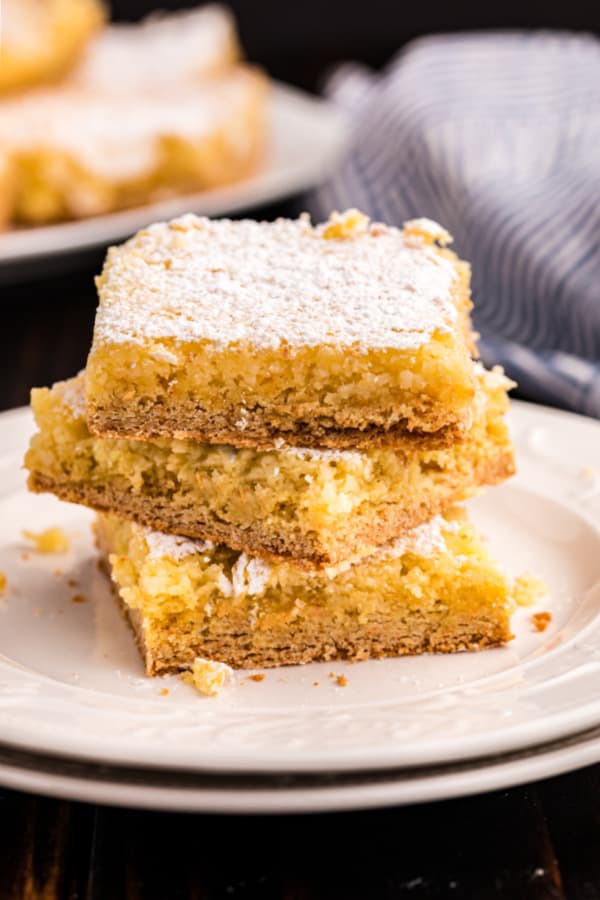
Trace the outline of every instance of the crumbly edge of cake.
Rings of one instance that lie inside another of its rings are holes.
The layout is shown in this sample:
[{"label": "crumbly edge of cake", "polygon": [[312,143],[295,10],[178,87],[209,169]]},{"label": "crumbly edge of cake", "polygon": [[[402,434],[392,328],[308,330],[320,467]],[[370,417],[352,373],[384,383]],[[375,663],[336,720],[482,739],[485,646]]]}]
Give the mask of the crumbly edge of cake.
[{"label": "crumbly edge of cake", "polygon": [[291,539],[280,532],[275,534],[264,529],[258,521],[253,527],[245,528],[218,520],[200,508],[195,508],[189,516],[172,514],[168,499],[158,504],[156,496],[150,499],[88,484],[57,480],[33,469],[29,477],[28,488],[35,492],[51,492],[65,501],[79,503],[101,512],[109,512],[138,522],[154,530],[223,543],[234,549],[279,560],[293,560],[298,564],[309,568],[336,564],[351,557],[367,555],[376,547],[429,520],[435,515],[484,484],[491,485],[507,479],[515,472],[512,453],[507,451],[499,454],[478,470],[477,481],[470,485],[461,484],[442,492],[437,500],[407,513],[396,504],[373,511],[370,521],[361,520],[357,526],[356,516],[350,516],[336,528],[336,543],[327,549],[317,534],[309,534]]},{"label": "crumbly edge of cake", "polygon": [[[116,585],[111,581],[112,591],[132,629],[148,675],[173,674],[191,667],[195,658],[199,656],[220,661],[236,669],[266,668],[329,661],[355,662],[370,659],[437,653],[449,653],[480,650],[505,644],[514,637],[510,629],[510,615],[504,610],[489,611],[467,619],[458,617],[450,623],[438,617],[412,611],[403,616],[381,616],[359,627],[350,617],[348,627],[334,627],[328,622],[294,624],[262,633],[261,646],[256,646],[256,633],[248,626],[247,617],[223,618],[209,637],[186,635],[175,629],[157,629],[151,635],[145,630],[143,616],[138,610],[130,609],[120,596]],[[110,563],[103,556],[102,567],[110,578]]]},{"label": "crumbly edge of cake", "polygon": [[273,411],[246,410],[243,414],[243,429],[240,428],[240,411],[235,411],[230,416],[213,414],[198,406],[185,407],[176,403],[158,414],[132,402],[130,406],[102,406],[91,401],[88,406],[88,425],[92,433],[102,437],[123,438],[143,441],[166,437],[210,443],[262,449],[276,448],[283,440],[287,445],[308,448],[356,449],[376,447],[394,447],[400,449],[445,449],[465,437],[470,423],[470,410],[466,411],[462,420],[447,425],[447,411],[429,415],[425,423],[430,430],[408,429],[405,420],[386,427],[384,423],[376,425],[367,424],[380,416],[380,409],[363,409],[359,414],[347,409],[339,411],[338,418],[345,423],[342,427],[330,424],[331,418],[320,416],[321,407],[316,403],[313,408],[314,416],[304,421],[275,415]]}]

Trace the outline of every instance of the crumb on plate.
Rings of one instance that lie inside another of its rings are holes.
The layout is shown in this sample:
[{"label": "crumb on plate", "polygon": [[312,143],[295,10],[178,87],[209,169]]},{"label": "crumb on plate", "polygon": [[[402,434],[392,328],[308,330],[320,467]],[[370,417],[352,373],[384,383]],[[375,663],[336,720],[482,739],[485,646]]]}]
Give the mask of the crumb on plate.
[{"label": "crumb on plate", "polygon": [[337,685],[341,687],[343,687],[347,686],[348,682],[348,680],[345,675],[338,675],[335,679]]},{"label": "crumb on plate", "polygon": [[58,527],[52,527],[39,532],[34,532],[27,530],[22,531],[23,537],[33,542],[38,553],[59,554],[67,552],[70,546],[70,541],[68,536],[62,528]]},{"label": "crumb on plate", "polygon": [[186,683],[191,685],[201,694],[208,696],[213,696],[217,695],[233,672],[231,667],[221,662],[209,660],[198,657],[194,661],[190,671],[182,674],[181,678]]},{"label": "crumb on plate", "polygon": [[548,588],[544,581],[537,576],[529,572],[525,572],[517,577],[514,581],[512,594],[515,602],[518,606],[526,607],[532,605],[548,593]]},{"label": "crumb on plate", "polygon": [[165,696],[169,695],[169,689],[165,688],[162,688],[159,692],[160,696]]},{"label": "crumb on plate", "polygon": [[5,591],[7,586],[7,578],[4,572],[0,571],[0,595],[4,594]]},{"label": "crumb on plate", "polygon": [[73,603],[79,604],[87,602],[87,598],[88,599],[85,595],[79,593],[74,595],[73,595],[71,599]]},{"label": "crumb on plate", "polygon": [[256,682],[262,682],[265,678],[265,674],[263,673],[256,673],[258,674],[249,675],[248,678],[253,681]]},{"label": "crumb on plate", "polygon": [[536,631],[543,632],[546,630],[552,619],[552,614],[548,611],[543,611],[531,615],[531,621]]}]

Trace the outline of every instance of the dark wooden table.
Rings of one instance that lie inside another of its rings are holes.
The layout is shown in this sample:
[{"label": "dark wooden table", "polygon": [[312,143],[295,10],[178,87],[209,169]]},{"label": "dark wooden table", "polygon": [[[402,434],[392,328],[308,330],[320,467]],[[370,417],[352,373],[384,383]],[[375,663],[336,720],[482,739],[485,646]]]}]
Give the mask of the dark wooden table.
[{"label": "dark wooden table", "polygon": [[[273,900],[374,900],[381,898],[450,898],[454,900],[598,900],[600,896],[600,765],[567,776],[489,795],[423,806],[354,813],[281,817],[181,815],[106,808],[0,790],[0,900],[215,900],[228,897]],[[96,299],[92,278],[102,258],[80,261],[75,272],[0,288],[4,327],[0,330],[0,409],[26,404],[30,387],[72,375],[84,365],[91,336]],[[266,215],[293,212],[290,206],[266,211]]]}]

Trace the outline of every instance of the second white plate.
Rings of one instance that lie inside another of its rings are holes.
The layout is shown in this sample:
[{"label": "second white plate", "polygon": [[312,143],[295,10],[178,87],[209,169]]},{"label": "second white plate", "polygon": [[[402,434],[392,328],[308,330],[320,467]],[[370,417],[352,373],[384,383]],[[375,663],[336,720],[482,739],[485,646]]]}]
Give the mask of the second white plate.
[{"label": "second white plate", "polygon": [[[600,724],[600,474],[593,467],[600,454],[600,427],[597,423],[555,411],[514,403],[513,420],[520,472],[514,483],[489,491],[471,504],[472,516],[510,572],[535,571],[547,581],[551,593],[538,608],[552,612],[552,622],[545,634],[536,633],[530,621],[531,610],[520,610],[515,618],[516,639],[507,647],[480,653],[383,660],[352,665],[322,664],[268,671],[260,684],[240,673],[218,698],[201,698],[175,677],[145,679],[135,646],[96,562],[86,510],[25,492],[20,464],[32,423],[28,411],[3,414],[0,425],[0,568],[8,578],[8,589],[0,603],[0,741],[20,748],[114,764],[228,772],[314,772],[422,766],[510,752],[563,737]],[[29,551],[20,535],[23,528],[38,529],[59,524],[72,535],[72,549],[63,557],[43,557]],[[348,686],[339,688],[329,674],[345,674]],[[86,602],[72,603],[75,594],[85,596]]]}]

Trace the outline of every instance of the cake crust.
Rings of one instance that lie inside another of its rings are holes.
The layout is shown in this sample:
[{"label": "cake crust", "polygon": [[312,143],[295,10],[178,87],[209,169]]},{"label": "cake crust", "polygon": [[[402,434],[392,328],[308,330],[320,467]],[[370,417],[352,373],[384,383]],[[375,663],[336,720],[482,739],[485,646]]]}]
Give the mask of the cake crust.
[{"label": "cake crust", "polygon": [[[200,636],[183,635],[176,629],[161,635],[159,643],[145,638],[141,617],[127,607],[119,597],[122,609],[131,626],[148,675],[172,674],[191,668],[195,657],[201,656],[223,662],[235,669],[251,669],[334,661],[357,662],[369,659],[420,655],[426,653],[451,653],[482,650],[503,645],[513,638],[508,622],[484,615],[468,620],[410,612],[403,618],[382,615],[359,626],[333,626],[329,623],[305,624],[263,632],[258,643],[255,634],[241,616],[224,618],[210,628],[209,634]],[[109,568],[106,562],[103,567],[106,572]]]},{"label": "cake crust", "polygon": [[350,410],[339,410],[334,425],[330,417],[321,417],[319,404],[303,409],[304,421],[292,413],[276,416],[263,410],[245,408],[242,430],[238,410],[233,409],[228,416],[215,414],[195,404],[182,404],[174,412],[134,409],[114,409],[97,405],[88,417],[89,429],[98,436],[148,441],[168,437],[178,439],[268,450],[278,447],[282,442],[302,448],[357,449],[382,448],[387,447],[399,449],[442,449],[451,446],[465,437],[469,420],[444,425],[445,413],[431,414],[427,423],[433,429],[426,431],[408,427],[411,420],[405,419],[398,422],[366,425],[365,420],[379,418],[377,409],[363,410],[357,415]]}]

